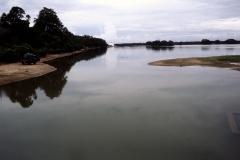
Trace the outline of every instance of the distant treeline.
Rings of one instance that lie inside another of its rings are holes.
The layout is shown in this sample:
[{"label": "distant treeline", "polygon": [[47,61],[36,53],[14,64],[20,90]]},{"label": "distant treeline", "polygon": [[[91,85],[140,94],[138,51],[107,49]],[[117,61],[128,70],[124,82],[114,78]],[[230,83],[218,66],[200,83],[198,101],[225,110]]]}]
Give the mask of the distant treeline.
[{"label": "distant treeline", "polygon": [[175,45],[191,45],[200,44],[204,45],[219,44],[240,44],[240,41],[238,41],[234,39],[228,39],[224,41],[216,40],[212,41],[207,39],[202,39],[202,41],[196,41],[180,42],[174,42]]},{"label": "distant treeline", "polygon": [[175,45],[174,44],[174,42],[170,40],[171,41],[162,40],[164,41],[155,40],[157,41],[151,41],[153,42],[150,41],[146,42],[146,45],[153,47],[166,47],[167,45],[167,47]]},{"label": "distant treeline", "polygon": [[158,47],[172,46],[177,45],[202,45],[200,44],[204,45],[219,44],[240,44],[240,41],[238,41],[234,39],[228,39],[224,41],[217,40],[213,41],[211,41],[207,39],[203,39],[202,41],[196,41],[174,42],[170,40],[171,41],[162,40],[164,41],[155,40],[157,41],[149,41],[145,43],[129,43],[115,44],[115,46],[134,46],[145,45],[155,47],[153,46]]},{"label": "distant treeline", "polygon": [[75,35],[68,30],[62,23],[58,17],[56,12],[52,9],[44,7],[39,13],[37,18],[34,18],[34,23],[33,27],[29,27],[31,17],[21,8],[16,6],[12,7],[8,14],[2,13],[0,20],[0,61],[9,62],[16,61],[20,59],[26,52],[31,52],[39,56],[45,56],[46,54],[70,52],[78,50],[85,48],[106,48],[107,44],[104,39],[97,38],[87,35],[81,36]]},{"label": "distant treeline", "polygon": [[240,44],[240,41],[238,41],[234,39],[228,39],[224,41],[217,40],[213,41],[211,41],[207,39],[203,39],[201,42],[201,44],[207,44],[205,45],[212,44]]},{"label": "distant treeline", "polygon": [[120,44],[114,44],[114,46],[138,46],[145,45],[145,43],[124,43]]},{"label": "distant treeline", "polygon": [[174,42],[172,41],[168,41],[164,40],[162,41],[156,40],[154,41],[149,41],[145,43],[129,43],[115,44],[115,46],[136,46],[145,45],[154,47],[169,46],[173,46],[174,44]]}]

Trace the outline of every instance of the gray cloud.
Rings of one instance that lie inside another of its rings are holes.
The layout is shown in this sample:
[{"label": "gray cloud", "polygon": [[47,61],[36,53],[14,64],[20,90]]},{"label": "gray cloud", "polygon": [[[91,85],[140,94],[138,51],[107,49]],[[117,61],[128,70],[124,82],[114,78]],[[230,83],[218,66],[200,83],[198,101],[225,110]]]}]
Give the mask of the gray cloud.
[{"label": "gray cloud", "polygon": [[37,17],[38,12],[44,7],[51,8],[55,10],[63,23],[67,28],[75,34],[88,34],[103,38],[107,41],[112,41],[115,43],[140,42],[145,42],[149,40],[162,39],[178,41],[194,41],[206,38],[213,40],[217,39],[224,40],[230,38],[234,38],[240,40],[240,0],[200,0],[196,1],[190,0],[174,0],[170,1],[164,0],[144,0],[132,1],[122,0],[121,2],[117,1],[103,0],[99,1],[95,0],[71,0],[67,1],[59,0],[46,1],[14,0],[9,1],[3,0],[0,3],[0,10],[3,12],[9,12],[12,6],[18,6],[23,8],[32,18],[32,20]]}]

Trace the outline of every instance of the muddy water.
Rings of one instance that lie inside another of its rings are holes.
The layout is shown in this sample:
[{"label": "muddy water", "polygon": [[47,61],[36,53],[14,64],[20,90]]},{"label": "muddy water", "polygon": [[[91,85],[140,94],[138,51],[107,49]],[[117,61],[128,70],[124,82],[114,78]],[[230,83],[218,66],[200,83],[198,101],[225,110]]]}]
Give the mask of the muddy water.
[{"label": "muddy water", "polygon": [[116,47],[105,50],[91,51],[83,54],[57,60],[49,63],[58,68],[58,71],[39,78],[24,81],[0,87],[1,98],[0,103],[0,159],[36,160],[40,159],[51,160],[79,159],[86,160],[131,160],[135,159],[142,160],[168,159],[181,160],[189,159],[200,160],[213,159],[224,160],[228,159],[235,160],[240,159],[240,136],[232,134],[226,116],[227,111],[240,111],[240,72],[212,67],[164,67],[148,66],[147,63],[155,60],[187,57],[240,54],[240,45],[220,45],[218,46],[176,46],[172,49],[151,50],[145,47]]}]

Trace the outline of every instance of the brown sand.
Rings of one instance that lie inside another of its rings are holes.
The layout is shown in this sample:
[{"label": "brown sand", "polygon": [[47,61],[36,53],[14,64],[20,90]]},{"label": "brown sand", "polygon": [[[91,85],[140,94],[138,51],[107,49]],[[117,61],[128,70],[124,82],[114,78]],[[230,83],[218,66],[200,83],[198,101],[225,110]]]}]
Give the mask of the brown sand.
[{"label": "brown sand", "polygon": [[179,59],[174,59],[162,60],[149,63],[149,65],[158,66],[177,66],[181,67],[188,66],[207,66],[223,68],[231,68],[229,69],[240,71],[240,65],[230,64],[232,63],[214,62],[205,62],[201,61],[196,58],[177,58]]},{"label": "brown sand", "polygon": [[43,63],[44,62],[52,60],[63,57],[69,56],[79,53],[85,50],[83,49],[81,50],[69,53],[56,54],[52,54],[48,55],[40,60],[40,62],[38,62],[34,65],[35,64],[29,65],[22,65],[21,62],[6,64],[0,64],[0,85],[2,85],[10,83],[27,79],[32,78],[38,77],[49,73],[57,70],[56,68],[47,64]]},{"label": "brown sand", "polygon": [[[38,62],[34,65],[22,65],[21,62],[14,63],[8,64],[0,64],[0,85],[6,84],[31,78],[33,78],[41,76],[57,70],[57,69],[52,66],[46,64],[42,62],[44,62],[52,60],[59,58],[73,55],[81,52],[85,50],[84,49],[79,51],[68,53],[56,54],[52,54],[48,55],[40,60],[40,62]],[[181,67],[188,66],[207,66],[225,68],[229,68],[235,70],[240,71],[240,66],[228,63],[221,63],[205,62],[201,61],[196,58],[177,58],[179,59],[174,59],[162,60],[154,62],[149,63],[149,65],[160,66],[177,66]]]}]

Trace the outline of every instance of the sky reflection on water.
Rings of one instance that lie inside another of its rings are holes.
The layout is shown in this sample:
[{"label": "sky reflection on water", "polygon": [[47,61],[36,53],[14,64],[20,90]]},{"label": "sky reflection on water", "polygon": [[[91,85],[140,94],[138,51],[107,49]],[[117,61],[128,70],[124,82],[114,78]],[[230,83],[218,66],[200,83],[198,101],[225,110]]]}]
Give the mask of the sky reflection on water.
[{"label": "sky reflection on water", "polygon": [[[194,159],[198,160],[207,159],[239,159],[240,137],[232,134],[227,121],[226,112],[239,110],[240,100],[239,96],[240,90],[240,72],[212,67],[160,67],[148,66],[147,63],[155,60],[182,57],[189,57],[213,55],[224,55],[227,51],[225,47],[210,46],[209,50],[202,50],[200,46],[177,46],[172,50],[151,50],[141,47],[109,48],[106,53],[102,52],[97,58],[86,61],[74,60],[68,65],[59,60],[53,63],[60,68],[57,72],[39,78],[10,85],[4,89],[0,106],[0,155],[1,159],[112,159],[130,159]],[[25,96],[24,101],[28,102],[27,98],[31,97],[28,109],[22,109],[24,103],[20,101],[20,95]],[[240,50],[238,45],[233,47],[233,53],[238,54]],[[12,97],[9,93],[15,93]],[[31,89],[30,84],[34,84]]]}]

